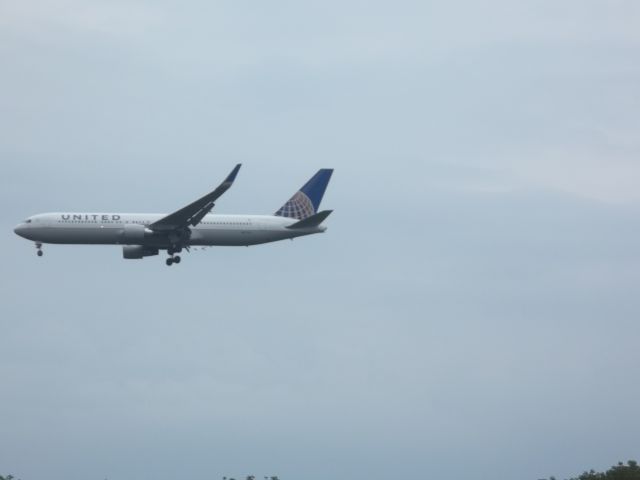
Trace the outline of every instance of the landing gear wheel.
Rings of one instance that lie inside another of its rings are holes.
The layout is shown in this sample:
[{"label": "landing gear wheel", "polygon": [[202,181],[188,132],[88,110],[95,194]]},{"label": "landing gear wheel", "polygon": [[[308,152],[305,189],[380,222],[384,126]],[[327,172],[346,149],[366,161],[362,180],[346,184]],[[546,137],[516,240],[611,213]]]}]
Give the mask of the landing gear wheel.
[{"label": "landing gear wheel", "polygon": [[173,258],[173,262],[177,264],[179,264],[181,261],[181,257],[177,255],[174,257]]},{"label": "landing gear wheel", "polygon": [[37,252],[37,256],[40,257],[44,256],[43,255],[43,251],[42,250],[38,250]]},{"label": "landing gear wheel", "polygon": [[172,248],[168,248],[167,251],[168,255],[172,256],[175,252],[176,251]]},{"label": "landing gear wheel", "polygon": [[168,258],[166,261],[166,265],[169,266],[171,266],[174,262],[173,258]]}]

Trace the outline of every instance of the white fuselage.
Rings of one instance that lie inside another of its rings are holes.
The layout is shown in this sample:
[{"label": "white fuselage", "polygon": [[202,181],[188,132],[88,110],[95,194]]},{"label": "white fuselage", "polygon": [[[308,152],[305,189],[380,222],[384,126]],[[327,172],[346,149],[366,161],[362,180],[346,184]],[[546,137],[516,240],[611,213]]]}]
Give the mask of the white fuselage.
[{"label": "white fuselage", "polygon": [[[141,214],[123,213],[119,214],[83,213],[50,213],[34,215],[15,228],[15,232],[22,237],[41,243],[66,244],[140,245],[159,248],[167,248],[167,238],[145,228],[145,235],[135,238],[131,237],[127,232],[140,226],[146,227],[164,217],[164,214]],[[323,225],[312,227],[291,229],[287,228],[298,221],[295,219],[276,216],[254,215],[225,215],[209,214],[196,226],[190,228],[191,235],[185,246],[248,246],[323,232],[327,229]]]}]

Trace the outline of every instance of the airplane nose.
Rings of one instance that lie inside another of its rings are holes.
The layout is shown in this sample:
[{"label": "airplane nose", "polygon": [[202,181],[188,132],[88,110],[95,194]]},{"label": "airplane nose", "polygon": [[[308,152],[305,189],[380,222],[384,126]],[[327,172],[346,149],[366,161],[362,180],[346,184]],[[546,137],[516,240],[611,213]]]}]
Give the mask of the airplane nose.
[{"label": "airplane nose", "polygon": [[14,233],[15,233],[20,236],[24,237],[25,225],[26,224],[18,224],[14,229]]}]

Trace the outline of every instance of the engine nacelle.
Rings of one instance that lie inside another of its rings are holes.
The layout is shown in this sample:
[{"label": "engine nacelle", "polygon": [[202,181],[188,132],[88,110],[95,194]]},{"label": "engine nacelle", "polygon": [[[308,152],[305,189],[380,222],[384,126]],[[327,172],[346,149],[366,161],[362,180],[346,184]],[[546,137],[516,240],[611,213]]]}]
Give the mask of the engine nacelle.
[{"label": "engine nacelle", "polygon": [[136,243],[147,237],[153,236],[153,231],[149,229],[143,225],[135,224],[127,224],[126,226],[125,224],[121,233],[121,237],[122,243]]},{"label": "engine nacelle", "polygon": [[123,259],[142,259],[143,257],[150,256],[158,255],[159,251],[157,248],[154,248],[137,245],[127,245],[123,247]]}]

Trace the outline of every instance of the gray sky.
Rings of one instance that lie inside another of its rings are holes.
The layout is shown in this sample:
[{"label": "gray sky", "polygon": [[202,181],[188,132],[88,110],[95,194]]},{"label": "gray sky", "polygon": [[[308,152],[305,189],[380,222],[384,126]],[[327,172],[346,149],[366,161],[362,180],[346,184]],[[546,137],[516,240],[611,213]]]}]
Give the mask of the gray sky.
[{"label": "gray sky", "polygon": [[[31,479],[209,479],[253,473],[290,479],[487,478],[497,479],[563,477],[640,456],[639,324],[640,312],[640,65],[640,4],[630,0],[387,2],[134,2],[64,1],[0,2],[0,192],[3,260],[0,311],[0,473]],[[337,169],[323,205],[334,210],[325,235],[247,249],[217,248],[190,254],[179,267],[168,269],[160,258],[124,262],[117,247],[46,247],[46,257],[38,260],[31,245],[13,234],[11,227],[29,215],[47,210],[172,212],[215,186],[237,161],[245,164],[236,184],[215,206],[218,213],[272,213],[320,166]]]}]

